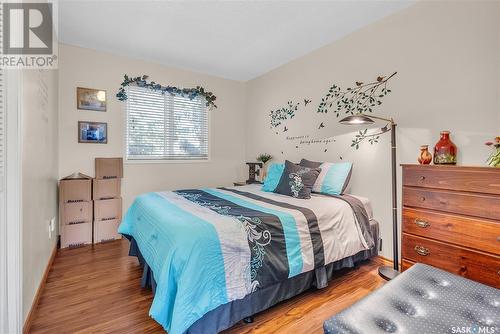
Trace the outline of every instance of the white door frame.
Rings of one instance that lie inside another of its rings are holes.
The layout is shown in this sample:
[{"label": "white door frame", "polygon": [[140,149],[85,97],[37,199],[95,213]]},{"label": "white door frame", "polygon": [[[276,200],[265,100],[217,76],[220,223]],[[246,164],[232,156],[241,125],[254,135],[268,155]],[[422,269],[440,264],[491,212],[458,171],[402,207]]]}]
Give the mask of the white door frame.
[{"label": "white door frame", "polygon": [[3,191],[2,202],[0,206],[0,284],[0,291],[2,299],[0,303],[1,308],[7,308],[0,311],[0,332],[11,333],[21,333],[23,328],[22,289],[22,214],[21,206],[22,194],[22,108],[22,70],[6,70],[3,85],[0,89],[4,89],[5,125],[5,139],[4,143],[5,153],[5,172],[1,179],[0,191]]}]

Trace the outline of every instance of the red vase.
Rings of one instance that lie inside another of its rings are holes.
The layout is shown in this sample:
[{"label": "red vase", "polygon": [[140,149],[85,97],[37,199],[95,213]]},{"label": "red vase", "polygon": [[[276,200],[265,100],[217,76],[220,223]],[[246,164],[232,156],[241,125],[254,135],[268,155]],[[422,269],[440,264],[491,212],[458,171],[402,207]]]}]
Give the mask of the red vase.
[{"label": "red vase", "polygon": [[430,152],[428,150],[428,145],[422,145],[420,148],[420,153],[418,157],[418,162],[421,164],[430,164],[432,160],[432,156]]},{"label": "red vase", "polygon": [[455,165],[456,163],[457,152],[457,148],[455,144],[450,140],[450,131],[441,131],[440,136],[440,140],[436,144],[434,150],[434,164],[450,164]]}]

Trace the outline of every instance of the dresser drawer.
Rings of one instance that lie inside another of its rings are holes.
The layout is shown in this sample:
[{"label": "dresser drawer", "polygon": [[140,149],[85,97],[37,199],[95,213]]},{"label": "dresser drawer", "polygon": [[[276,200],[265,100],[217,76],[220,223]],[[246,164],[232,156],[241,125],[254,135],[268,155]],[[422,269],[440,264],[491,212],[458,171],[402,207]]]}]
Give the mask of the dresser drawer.
[{"label": "dresser drawer", "polygon": [[62,214],[62,224],[68,224],[82,222],[92,222],[92,202],[71,202],[69,203],[63,203]]},{"label": "dresser drawer", "polygon": [[403,205],[413,207],[431,209],[448,212],[486,218],[496,220],[500,220],[500,196],[456,192],[430,189],[403,187]]},{"label": "dresser drawer", "polygon": [[414,186],[453,190],[474,192],[500,195],[500,175],[499,171],[493,168],[477,167],[472,167],[468,168],[452,166],[404,166],[403,171],[403,185],[408,186]]},{"label": "dresser drawer", "polygon": [[122,209],[122,202],[121,198],[116,198],[118,199],[114,199],[98,200],[94,201],[94,216],[96,220],[102,220],[121,219]]},{"label": "dresser drawer", "polygon": [[410,208],[403,208],[402,223],[403,232],[451,243],[495,254],[500,255],[500,221],[498,222],[477,218],[471,218],[462,216],[443,213],[432,212],[427,210]]},{"label": "dresser drawer", "polygon": [[428,264],[465,277],[474,280],[499,288],[500,286],[500,257],[486,254],[447,244],[419,237],[413,236],[403,233],[402,256],[404,260],[419,263],[417,262]]}]

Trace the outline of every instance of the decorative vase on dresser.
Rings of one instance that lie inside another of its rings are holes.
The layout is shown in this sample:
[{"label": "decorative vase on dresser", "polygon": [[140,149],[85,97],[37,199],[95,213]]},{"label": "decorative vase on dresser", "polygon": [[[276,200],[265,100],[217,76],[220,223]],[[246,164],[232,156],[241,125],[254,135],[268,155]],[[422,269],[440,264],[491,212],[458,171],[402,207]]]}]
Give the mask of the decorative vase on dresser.
[{"label": "decorative vase on dresser", "polygon": [[500,169],[487,167],[476,167],[421,165],[403,165],[403,201],[402,224],[402,266],[403,272],[416,262],[425,263],[500,289]]},{"label": "decorative vase on dresser", "polygon": [[428,145],[422,145],[420,148],[420,153],[417,160],[421,164],[430,164],[432,160],[432,156],[430,152],[428,150]]},{"label": "decorative vase on dresser", "polygon": [[434,148],[434,164],[448,164],[455,165],[457,160],[456,161],[457,155],[457,148],[455,144],[451,141],[450,136],[450,131],[441,131],[439,140],[436,144]]}]

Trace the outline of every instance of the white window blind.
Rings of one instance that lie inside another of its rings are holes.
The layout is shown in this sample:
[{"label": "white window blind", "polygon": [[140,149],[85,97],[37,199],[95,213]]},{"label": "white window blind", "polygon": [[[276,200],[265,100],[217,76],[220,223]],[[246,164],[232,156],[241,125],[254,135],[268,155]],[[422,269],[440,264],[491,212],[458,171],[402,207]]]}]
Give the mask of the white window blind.
[{"label": "white window blind", "polygon": [[127,94],[126,155],[128,160],[208,160],[208,136],[208,111],[203,98],[196,98],[192,100],[186,97],[172,95],[168,93],[164,94],[145,88],[133,86],[127,88]]}]

